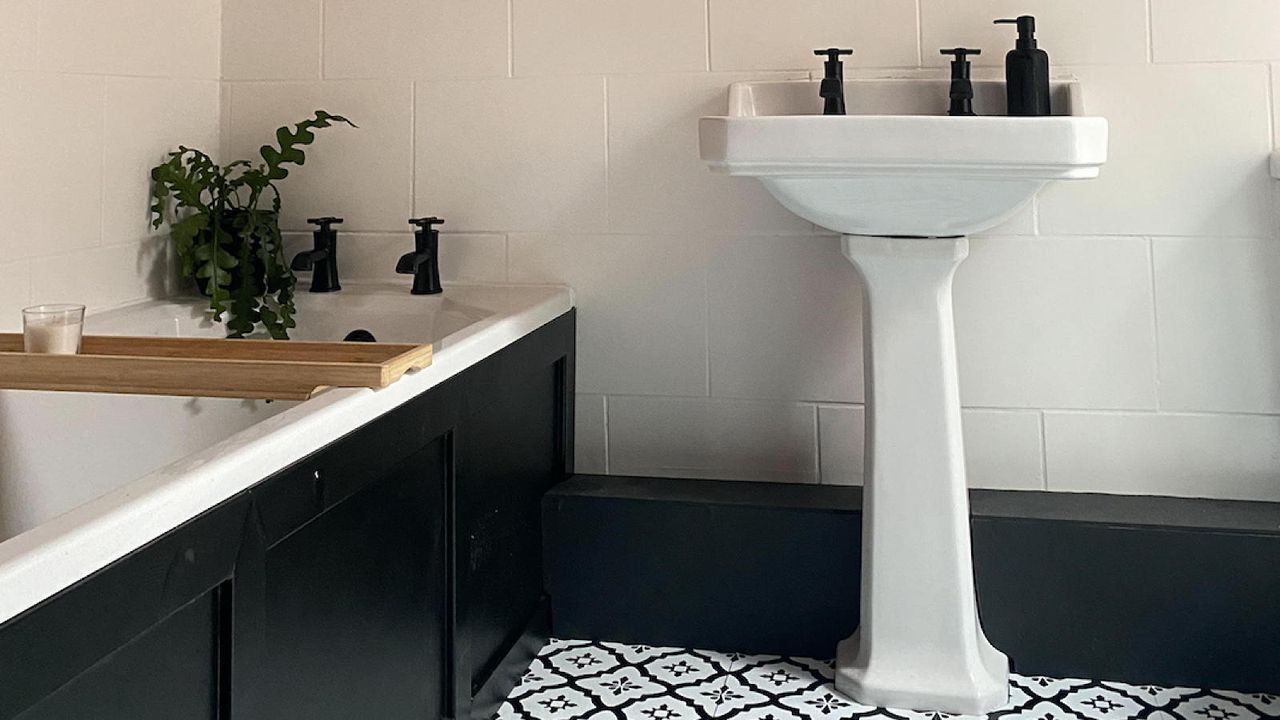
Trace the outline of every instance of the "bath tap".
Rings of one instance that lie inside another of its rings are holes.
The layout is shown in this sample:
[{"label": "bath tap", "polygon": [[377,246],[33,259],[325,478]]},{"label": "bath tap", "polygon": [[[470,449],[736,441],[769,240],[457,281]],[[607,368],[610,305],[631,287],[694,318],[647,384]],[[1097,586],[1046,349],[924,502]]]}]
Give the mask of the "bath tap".
[{"label": "bath tap", "polygon": [[294,257],[291,266],[294,271],[312,271],[313,275],[310,293],[327,293],[341,290],[338,271],[337,254],[337,231],[330,226],[344,222],[342,218],[330,217],[308,219],[308,223],[319,226],[314,233],[314,249],[300,253]]},{"label": "bath tap", "polygon": [[826,48],[813,51],[815,55],[820,56],[826,55],[828,59],[824,62],[825,76],[821,83],[819,96],[824,100],[824,115],[846,115],[844,88],[843,63],[840,56],[850,56],[854,54],[853,49]]},{"label": "bath tap", "polygon": [[410,224],[418,227],[415,236],[415,251],[402,256],[397,264],[396,272],[402,274],[411,274],[415,277],[411,294],[420,295],[439,294],[443,292],[439,275],[439,232],[433,226],[445,224],[445,220],[435,217],[410,219]]}]

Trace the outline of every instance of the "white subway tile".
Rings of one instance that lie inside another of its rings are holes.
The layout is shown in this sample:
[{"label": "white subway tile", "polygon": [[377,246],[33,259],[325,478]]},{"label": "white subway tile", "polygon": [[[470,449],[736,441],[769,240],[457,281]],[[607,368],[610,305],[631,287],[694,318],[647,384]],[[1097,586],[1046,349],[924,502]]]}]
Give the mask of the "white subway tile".
[{"label": "white subway tile", "polygon": [[966,409],[963,413],[964,442],[968,483],[970,488],[1013,490],[1044,490],[1043,453],[1041,434],[1041,413],[1033,411],[1025,412],[1013,411]]},{"label": "white subway tile", "polygon": [[1156,296],[1160,357],[1160,407],[1165,410],[1187,410],[1272,413],[1280,412],[1280,283],[1280,246],[1275,239],[1262,240],[1204,239],[1158,239],[1154,241]]},{"label": "white subway tile", "polygon": [[[221,49],[222,53],[222,80],[305,80],[320,79],[321,63],[321,0],[223,0]],[[381,45],[367,34],[360,39],[370,48],[376,48]]]},{"label": "white subway tile", "polygon": [[508,75],[508,0],[435,0],[431,2],[398,0],[325,0],[324,56],[326,78],[409,77],[437,79],[504,76]]},{"label": "white subway tile", "polygon": [[94,77],[30,73],[0,74],[0,116],[5,117],[4,131],[0,133],[0,234],[0,256],[7,261],[97,246],[101,240],[103,205],[103,79]]},{"label": "white subway tile", "polygon": [[[355,280],[372,280],[401,283],[408,289],[413,277],[396,273],[396,266],[400,257],[414,249],[415,239],[412,232],[386,234],[348,233],[339,226],[339,265],[341,278]],[[506,239],[503,235],[445,233],[440,236],[440,274],[443,282],[476,283],[500,283],[506,281]],[[288,257],[313,247],[313,236],[309,233],[290,233],[285,236]]]},{"label": "white subway tile", "polygon": [[167,240],[159,237],[144,241],[79,251],[72,256],[65,255],[36,258],[31,261],[32,304],[73,303],[83,304],[93,311],[151,297],[161,297],[168,294],[171,274]]},{"label": "white subway tile", "polygon": [[1014,48],[1018,33],[1011,25],[994,25],[994,19],[1031,15],[1036,16],[1038,45],[1049,54],[1051,67],[1062,65],[1143,63],[1147,62],[1147,13],[1145,0],[1074,0],[1068,3],[1057,0],[997,0],[976,5],[970,0],[920,0],[924,64],[941,66],[950,61],[939,53],[940,48],[970,47],[983,49],[983,54],[972,59],[976,65],[1003,67],[1005,54]]},{"label": "white subway tile", "polygon": [[41,0],[38,49],[40,69],[78,73],[217,79],[220,75],[221,0],[111,0]]},{"label": "white subway tile", "polygon": [[863,485],[866,453],[866,431],[864,407],[859,405],[824,405],[818,407],[819,419],[819,433],[820,483],[826,485],[858,486]]},{"label": "white subway tile", "polygon": [[1046,439],[1049,489],[1061,491],[1164,495],[1249,500],[1280,501],[1280,417],[1237,415],[1097,414],[1046,413]]},{"label": "white subway tile", "polygon": [[626,475],[745,480],[773,482],[816,483],[815,407],[797,404],[730,401],[713,399],[620,397],[609,397],[608,413],[610,473]]},{"label": "white subway tile", "polygon": [[137,242],[153,234],[150,225],[150,169],[166,159],[166,154],[182,145],[202,149],[217,158],[219,151],[219,82],[209,80],[177,80],[142,78],[107,78],[105,82],[105,125],[103,201],[103,243],[110,244]]},{"label": "white subway tile", "polygon": [[28,262],[22,261],[0,265],[0,332],[20,332],[22,328],[21,310],[30,305],[30,271]]},{"label": "white subway tile", "polygon": [[598,395],[577,394],[576,399],[574,447],[575,451],[575,472],[581,474],[605,474],[607,470],[607,444],[605,397]]},{"label": "white subway tile", "polygon": [[822,59],[814,56],[813,49],[831,47],[854,48],[857,54],[848,61],[851,67],[914,67],[919,63],[916,2],[906,0],[710,0],[710,22],[711,66],[713,70],[820,69]]},{"label": "white subway tile", "polygon": [[[1039,412],[975,410],[966,409],[963,413],[964,444],[966,457],[966,471],[969,487],[987,489],[1039,490],[1044,488]],[[819,406],[821,475],[823,485],[861,485],[864,481],[865,446],[865,422],[863,406]]]},{"label": "white subway tile", "polygon": [[32,70],[36,66],[37,44],[38,0],[0,0],[0,71],[9,70]]},{"label": "white subway tile", "polygon": [[[699,232],[759,234],[809,232],[812,226],[780,206],[755,178],[735,178],[710,172],[699,156],[698,118],[725,113],[728,107],[728,85],[751,76],[710,74],[623,75],[609,79],[609,165],[610,229],[614,232]],[[776,79],[803,77],[793,74],[767,76]]]},{"label": "white subway tile", "polygon": [[708,270],[711,392],[715,397],[760,398],[833,402],[860,402],[862,398],[862,285],[853,266],[842,255],[838,238],[825,236],[724,238],[716,241]]},{"label": "white subway tile", "polygon": [[512,282],[557,282],[573,286],[578,312],[577,389],[582,392],[599,394],[670,395],[705,395],[707,387],[706,301],[705,294],[706,242],[698,238],[677,236],[571,236],[511,235],[509,276]]},{"label": "white subway tile", "polygon": [[699,71],[707,68],[705,0],[646,0],[642,3],[623,0],[512,0],[512,40],[515,74],[520,75],[577,73],[592,74]]},{"label": "white subway tile", "polygon": [[304,167],[289,167],[290,176],[279,183],[283,198],[282,226],[289,230],[307,230],[306,217],[337,214],[347,220],[343,228],[353,231],[403,231],[412,212],[412,97],[410,81],[371,80],[367,81],[230,83],[232,114],[231,131],[224,150],[225,159],[250,159],[260,163],[259,148],[265,143],[274,143],[276,128],[310,118],[318,108],[350,118],[359,129],[339,125],[317,131],[314,144],[304,149],[308,157]]},{"label": "white subway tile", "polygon": [[1059,182],[1047,188],[1040,199],[1040,228],[1046,234],[1086,234],[1192,236],[1266,236],[1271,233],[1271,180],[1267,172],[1267,159],[1271,149],[1270,110],[1267,97],[1268,71],[1263,65],[1203,65],[1199,66],[1135,66],[1081,67],[1074,70],[1083,85],[1087,113],[1105,117],[1111,122],[1110,159],[1097,180]]},{"label": "white subway tile", "polygon": [[572,232],[603,232],[607,223],[605,90],[603,78],[565,78],[507,79],[460,82],[427,82],[418,84],[416,117],[417,189],[416,212],[444,216],[452,229],[469,231]]},{"label": "white subway tile", "polygon": [[1152,37],[1155,62],[1227,61],[1274,59],[1280,58],[1280,4],[1270,0],[1216,0],[1209,2],[1194,0],[1151,0]]},{"label": "white subway tile", "polygon": [[1153,303],[1147,244],[1142,238],[988,238],[971,240],[971,256],[959,269],[955,283],[957,338],[962,397],[966,405],[1009,408],[1069,408],[1154,409],[1156,404],[1156,359]]}]

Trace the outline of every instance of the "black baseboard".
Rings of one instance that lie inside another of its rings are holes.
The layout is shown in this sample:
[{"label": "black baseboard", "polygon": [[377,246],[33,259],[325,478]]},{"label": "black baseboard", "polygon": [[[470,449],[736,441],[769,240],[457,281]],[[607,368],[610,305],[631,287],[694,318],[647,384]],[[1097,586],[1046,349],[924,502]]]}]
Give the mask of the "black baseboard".
[{"label": "black baseboard", "polygon": [[[1280,691],[1280,504],[1032,492],[976,491],[972,493],[974,551],[980,611],[987,634],[1023,674],[1256,691]],[[682,480],[578,476],[553,490],[544,500],[546,568],[556,636],[813,657],[832,657],[836,643],[853,632],[857,624],[861,489],[851,488]]]}]

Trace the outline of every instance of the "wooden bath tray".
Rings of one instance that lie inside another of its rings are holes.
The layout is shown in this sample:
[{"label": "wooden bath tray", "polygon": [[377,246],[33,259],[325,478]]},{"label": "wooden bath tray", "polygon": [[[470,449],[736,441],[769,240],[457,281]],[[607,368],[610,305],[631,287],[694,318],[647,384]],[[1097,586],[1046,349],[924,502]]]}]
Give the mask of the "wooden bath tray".
[{"label": "wooden bath tray", "polygon": [[256,399],[305,400],[326,387],[366,387],[376,389],[393,383],[409,370],[426,368],[432,361],[432,345],[425,345],[144,337],[84,336],[80,355],[25,354],[22,334],[0,334],[0,388],[9,389]]}]

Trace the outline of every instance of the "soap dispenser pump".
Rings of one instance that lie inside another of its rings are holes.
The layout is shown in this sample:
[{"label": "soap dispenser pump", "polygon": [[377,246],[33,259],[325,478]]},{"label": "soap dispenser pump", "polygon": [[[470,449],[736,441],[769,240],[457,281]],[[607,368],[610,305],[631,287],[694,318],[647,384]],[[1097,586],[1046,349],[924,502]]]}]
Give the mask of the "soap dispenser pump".
[{"label": "soap dispenser pump", "polygon": [[1034,16],[1023,15],[1015,19],[998,19],[995,24],[1016,24],[1019,34],[1016,47],[1006,55],[1006,79],[1009,116],[1051,116],[1048,54],[1039,48],[1035,37],[1036,25]]}]

